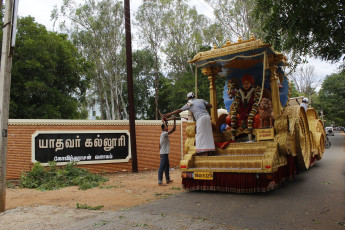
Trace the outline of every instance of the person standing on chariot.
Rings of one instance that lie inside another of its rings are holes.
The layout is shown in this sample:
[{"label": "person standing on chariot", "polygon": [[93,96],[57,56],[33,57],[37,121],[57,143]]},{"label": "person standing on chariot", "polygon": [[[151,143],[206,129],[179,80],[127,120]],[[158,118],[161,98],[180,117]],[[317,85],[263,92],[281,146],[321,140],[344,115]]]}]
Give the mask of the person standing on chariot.
[{"label": "person standing on chariot", "polygon": [[240,133],[244,133],[251,134],[253,130],[254,121],[254,117],[256,116],[259,105],[259,103],[261,92],[261,87],[255,87],[255,82],[253,76],[248,74],[244,74],[241,80],[243,86],[235,95],[234,104],[232,110],[230,111],[231,119],[231,129],[234,135],[238,129]]},{"label": "person standing on chariot", "polygon": [[299,105],[304,108],[305,111],[307,111],[308,107],[308,99],[307,98],[303,98],[302,103]]},{"label": "person standing on chariot", "polygon": [[192,112],[196,121],[196,151],[197,155],[208,155],[213,153],[216,151],[215,146],[213,135],[211,120],[210,116],[207,109],[213,108],[211,107],[213,106],[206,101],[202,99],[196,99],[194,93],[191,92],[187,94],[188,103],[182,107],[170,113],[165,114],[164,117],[168,117],[172,115],[177,114],[183,111],[188,110]]}]

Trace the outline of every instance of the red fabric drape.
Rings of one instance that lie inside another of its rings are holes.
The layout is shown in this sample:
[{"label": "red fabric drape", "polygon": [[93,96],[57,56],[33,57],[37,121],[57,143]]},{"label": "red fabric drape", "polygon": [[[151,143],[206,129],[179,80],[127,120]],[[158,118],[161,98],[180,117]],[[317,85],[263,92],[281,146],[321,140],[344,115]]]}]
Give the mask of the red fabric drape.
[{"label": "red fabric drape", "polygon": [[276,188],[283,182],[287,179],[292,177],[297,171],[295,161],[293,157],[287,157],[288,164],[284,166],[278,168],[277,172],[271,174],[243,173],[214,172],[214,180],[195,180],[192,178],[183,178],[182,181],[183,187],[188,190],[201,190],[218,191],[240,193],[265,192]]}]

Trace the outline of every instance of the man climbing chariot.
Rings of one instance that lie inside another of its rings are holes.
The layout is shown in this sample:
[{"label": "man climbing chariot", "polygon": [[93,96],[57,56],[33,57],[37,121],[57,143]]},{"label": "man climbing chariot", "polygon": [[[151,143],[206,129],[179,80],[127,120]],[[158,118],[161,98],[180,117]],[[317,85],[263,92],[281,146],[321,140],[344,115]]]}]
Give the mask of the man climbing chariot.
[{"label": "man climbing chariot", "polygon": [[212,154],[216,151],[214,141],[212,128],[211,119],[207,109],[213,108],[211,107],[213,106],[206,101],[202,99],[196,99],[194,93],[190,91],[187,95],[188,102],[182,107],[170,113],[165,114],[164,117],[169,117],[172,115],[177,114],[183,111],[188,110],[192,112],[196,121],[196,151],[197,155],[208,155]]}]

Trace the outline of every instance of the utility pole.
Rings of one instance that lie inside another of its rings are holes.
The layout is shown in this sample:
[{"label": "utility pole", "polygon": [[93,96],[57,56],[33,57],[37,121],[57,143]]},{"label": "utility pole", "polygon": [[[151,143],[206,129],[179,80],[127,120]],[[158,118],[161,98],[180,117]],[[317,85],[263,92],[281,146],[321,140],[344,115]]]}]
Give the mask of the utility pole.
[{"label": "utility pole", "polygon": [[5,212],[6,186],[6,173],[7,151],[7,137],[8,123],[9,113],[10,91],[11,79],[12,57],[14,49],[15,36],[16,32],[16,28],[18,5],[19,0],[6,0],[4,23],[3,31],[2,50],[1,56],[0,77],[0,144],[0,212]]},{"label": "utility pole", "polygon": [[132,172],[138,173],[137,158],[136,138],[135,127],[135,122],[134,103],[133,88],[132,65],[132,54],[131,37],[130,14],[130,5],[129,0],[125,0],[124,3],[125,23],[126,45],[126,51],[127,73],[127,86],[128,92],[129,114],[129,118],[130,132],[131,144],[132,166]]}]

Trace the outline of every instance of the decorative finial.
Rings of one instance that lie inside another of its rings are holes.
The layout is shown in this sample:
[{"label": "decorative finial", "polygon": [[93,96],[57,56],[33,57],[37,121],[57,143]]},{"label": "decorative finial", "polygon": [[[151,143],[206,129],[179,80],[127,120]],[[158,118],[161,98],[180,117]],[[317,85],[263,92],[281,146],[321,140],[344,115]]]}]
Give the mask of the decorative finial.
[{"label": "decorative finial", "polygon": [[255,40],[255,37],[253,33],[251,33],[250,38],[250,40]]},{"label": "decorative finial", "polygon": [[239,36],[238,39],[238,43],[241,43],[243,41],[241,36]]},{"label": "decorative finial", "polygon": [[227,40],[226,44],[222,46],[222,48],[230,46],[231,44],[230,40]]},{"label": "decorative finial", "polygon": [[217,49],[218,48],[216,44],[214,44],[213,47],[213,49]]}]

